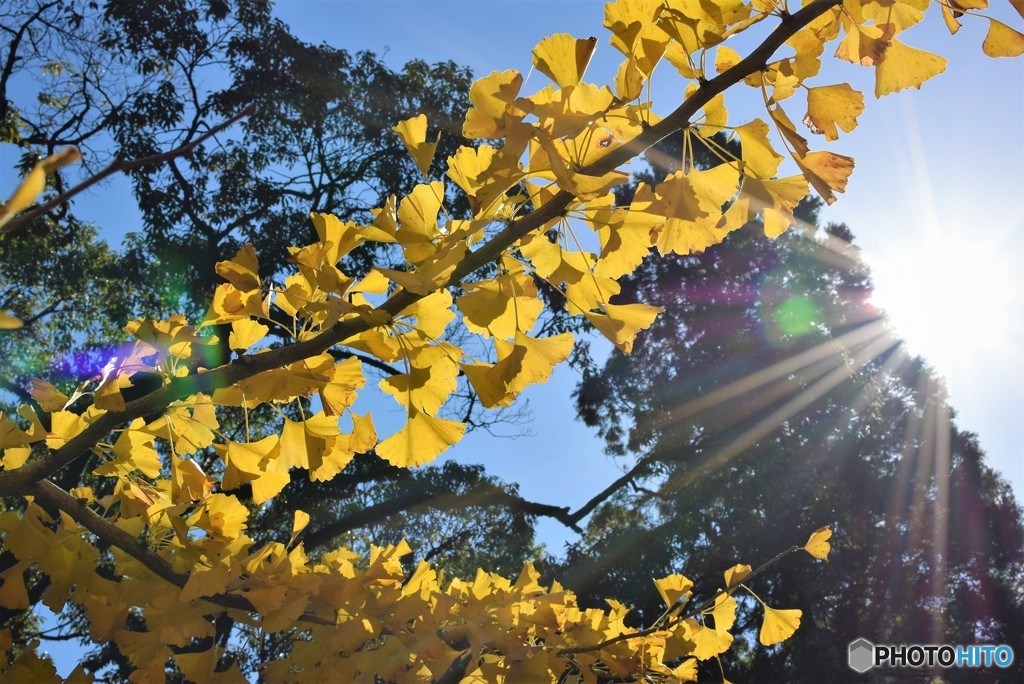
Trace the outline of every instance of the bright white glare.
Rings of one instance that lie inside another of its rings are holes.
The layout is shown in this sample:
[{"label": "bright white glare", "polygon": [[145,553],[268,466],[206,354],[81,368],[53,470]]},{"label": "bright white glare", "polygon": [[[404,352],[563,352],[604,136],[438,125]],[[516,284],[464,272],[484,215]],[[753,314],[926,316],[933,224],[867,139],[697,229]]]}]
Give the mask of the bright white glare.
[{"label": "bright white glare", "polygon": [[897,261],[881,260],[872,267],[875,289],[873,303],[884,310],[911,352],[923,356],[943,375],[952,380],[979,371],[990,357],[1006,350],[1018,332],[1021,299],[1019,279],[1012,261],[1012,251],[1001,241],[978,226],[972,233],[931,230],[918,232],[912,244],[898,245],[891,254],[904,255]]}]

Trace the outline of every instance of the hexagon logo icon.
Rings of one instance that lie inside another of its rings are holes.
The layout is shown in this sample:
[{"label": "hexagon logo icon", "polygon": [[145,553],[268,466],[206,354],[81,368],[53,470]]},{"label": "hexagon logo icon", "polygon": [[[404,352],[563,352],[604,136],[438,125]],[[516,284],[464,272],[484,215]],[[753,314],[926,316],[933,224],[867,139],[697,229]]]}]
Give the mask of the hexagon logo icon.
[{"label": "hexagon logo icon", "polygon": [[848,659],[848,664],[850,668],[859,673],[864,673],[873,667],[874,663],[874,645],[862,637],[849,644]]}]

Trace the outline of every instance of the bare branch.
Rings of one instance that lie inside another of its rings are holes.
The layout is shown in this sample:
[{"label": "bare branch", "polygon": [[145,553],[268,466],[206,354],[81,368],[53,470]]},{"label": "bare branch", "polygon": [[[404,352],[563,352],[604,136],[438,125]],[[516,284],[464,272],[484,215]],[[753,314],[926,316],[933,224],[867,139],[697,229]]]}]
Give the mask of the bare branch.
[{"label": "bare branch", "polygon": [[75,196],[113,174],[151,165],[164,163],[173,159],[191,154],[197,146],[250,114],[253,109],[250,105],[220,124],[206,131],[203,135],[188,143],[172,150],[133,160],[116,160],[100,171],[79,184],[36,208],[13,219],[7,223],[0,235],[12,233],[23,227],[28,225],[55,208],[62,205]]},{"label": "bare branch", "polygon": [[551,517],[580,533],[582,532],[570,518],[568,507],[562,507],[530,501],[509,493],[497,486],[490,484],[483,484],[464,494],[424,490],[407,493],[370,506],[337,519],[303,536],[303,540],[307,548],[312,549],[323,545],[342,534],[386,519],[393,515],[423,507],[447,511],[460,510],[473,506],[501,506],[527,514]]}]

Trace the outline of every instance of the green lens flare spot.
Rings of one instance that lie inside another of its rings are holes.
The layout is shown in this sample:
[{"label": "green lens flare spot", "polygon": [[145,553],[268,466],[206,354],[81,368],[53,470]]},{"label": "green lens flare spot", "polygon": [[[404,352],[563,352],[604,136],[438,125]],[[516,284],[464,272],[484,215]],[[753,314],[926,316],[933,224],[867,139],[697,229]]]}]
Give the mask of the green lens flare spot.
[{"label": "green lens flare spot", "polygon": [[775,324],[777,328],[784,336],[797,337],[805,335],[812,331],[815,323],[819,318],[817,309],[811,300],[802,296],[795,296],[787,299],[779,306],[775,313]]}]

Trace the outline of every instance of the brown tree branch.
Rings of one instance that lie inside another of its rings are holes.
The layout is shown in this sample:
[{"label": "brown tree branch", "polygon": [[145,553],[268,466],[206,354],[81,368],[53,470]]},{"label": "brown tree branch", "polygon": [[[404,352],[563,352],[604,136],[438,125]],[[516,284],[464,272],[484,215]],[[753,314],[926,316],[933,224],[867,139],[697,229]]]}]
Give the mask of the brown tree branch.
[{"label": "brown tree branch", "polygon": [[31,24],[41,17],[47,10],[59,4],[55,1],[40,6],[37,11],[26,20],[15,33],[8,47],[9,52],[0,75],[0,119],[6,118],[8,113],[7,106],[7,85],[13,72],[14,67],[18,61],[18,50],[23,39]]},{"label": "brown tree branch", "polygon": [[[83,502],[48,480],[44,480],[33,487],[30,493],[43,503],[62,510],[83,527],[107,543],[120,549],[136,559],[157,576],[178,587],[184,587],[189,578],[188,574],[175,572],[170,564],[133,535],[115,526],[97,514]],[[230,608],[255,613],[259,612],[245,597],[235,594],[226,593],[203,597],[203,600],[224,608]],[[314,624],[335,625],[334,621],[306,613],[298,619]]]},{"label": "brown tree branch", "polygon": [[501,506],[530,515],[551,517],[580,533],[582,532],[570,516],[568,507],[562,507],[530,501],[490,484],[483,484],[463,494],[427,489],[404,493],[387,500],[350,513],[303,535],[302,539],[308,550],[325,545],[341,534],[381,521],[402,512],[413,511],[418,508],[429,508],[446,511],[461,510],[473,506]]}]

